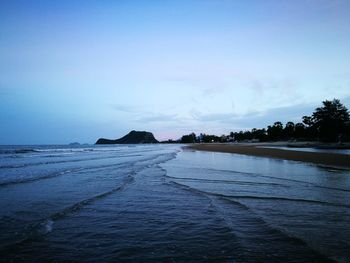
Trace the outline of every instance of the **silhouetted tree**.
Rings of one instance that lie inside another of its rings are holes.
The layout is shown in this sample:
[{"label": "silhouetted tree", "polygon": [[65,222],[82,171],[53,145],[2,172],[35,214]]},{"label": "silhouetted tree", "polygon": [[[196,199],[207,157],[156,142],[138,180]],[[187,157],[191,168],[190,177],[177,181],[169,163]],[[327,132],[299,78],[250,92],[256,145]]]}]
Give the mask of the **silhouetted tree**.
[{"label": "silhouetted tree", "polygon": [[241,132],[235,132],[234,135],[234,140],[236,141],[240,141],[244,140],[244,138],[243,131],[239,131]]},{"label": "silhouetted tree", "polygon": [[278,140],[282,138],[283,132],[283,124],[280,122],[278,121],[274,123],[273,126],[268,126],[267,130],[268,138],[271,140]]},{"label": "silhouetted tree", "polygon": [[302,121],[305,125],[304,133],[305,139],[314,140],[318,139],[318,131],[315,125],[315,123],[312,117],[310,116],[303,116],[302,119]]},{"label": "silhouetted tree", "polygon": [[182,136],[181,141],[181,143],[195,143],[196,141],[196,134],[194,133],[190,133],[192,134]]},{"label": "silhouetted tree", "polygon": [[320,140],[325,141],[337,141],[340,135],[345,132],[345,124],[349,119],[349,115],[348,110],[338,99],[334,99],[331,101],[326,100],[322,102],[323,106],[316,109],[312,115],[312,119],[315,125],[318,129],[319,135]]},{"label": "silhouetted tree", "polygon": [[[226,138],[226,136],[222,135],[221,137],[213,135],[208,135],[204,133],[201,133],[198,138],[197,141],[200,142],[208,143],[213,142],[226,142]],[[225,138],[224,140],[223,137],[224,136]]]},{"label": "silhouetted tree", "polygon": [[302,118],[302,122],[307,126],[305,127],[309,127],[314,125],[314,122],[311,116],[303,116]]},{"label": "silhouetted tree", "polygon": [[350,142],[350,121],[348,121],[345,123],[344,132],[344,133],[341,139],[341,140],[345,141]]},{"label": "silhouetted tree", "polygon": [[295,124],[294,133],[294,137],[297,139],[305,138],[306,137],[305,132],[306,127],[305,126],[303,123],[297,123]]},{"label": "silhouetted tree", "polygon": [[253,140],[254,139],[256,139],[260,141],[266,141],[267,139],[267,134],[265,129],[258,129],[254,128],[251,133],[252,133]]},{"label": "silhouetted tree", "polygon": [[287,122],[284,129],[283,134],[284,132],[284,137],[288,139],[292,138],[294,137],[295,129],[295,124],[292,122]]},{"label": "silhouetted tree", "polygon": [[[327,100],[322,102],[323,106],[315,109],[315,112],[310,116],[302,116],[302,123],[287,122],[284,128],[282,123],[278,121],[264,129],[260,129],[254,128],[250,131],[230,132],[230,137],[233,137],[235,141],[248,141],[254,139],[261,141],[278,140],[295,138],[301,140],[313,140],[332,141],[343,140],[350,141],[350,121],[348,109],[337,99],[330,101]],[[228,136],[220,136],[201,134],[197,138],[195,134],[191,132],[191,134],[182,136],[181,141],[183,143],[206,142],[225,142],[228,140]]]}]

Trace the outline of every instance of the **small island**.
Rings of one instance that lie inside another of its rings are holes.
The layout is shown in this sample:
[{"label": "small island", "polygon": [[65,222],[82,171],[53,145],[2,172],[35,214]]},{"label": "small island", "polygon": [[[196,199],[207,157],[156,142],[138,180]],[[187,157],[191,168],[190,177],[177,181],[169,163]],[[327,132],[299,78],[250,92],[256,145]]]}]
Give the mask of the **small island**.
[{"label": "small island", "polygon": [[126,135],[121,138],[113,140],[109,139],[102,138],[98,139],[96,143],[94,144],[141,144],[158,143],[158,139],[157,141],[154,136],[151,132],[143,131],[137,131],[133,130]]}]

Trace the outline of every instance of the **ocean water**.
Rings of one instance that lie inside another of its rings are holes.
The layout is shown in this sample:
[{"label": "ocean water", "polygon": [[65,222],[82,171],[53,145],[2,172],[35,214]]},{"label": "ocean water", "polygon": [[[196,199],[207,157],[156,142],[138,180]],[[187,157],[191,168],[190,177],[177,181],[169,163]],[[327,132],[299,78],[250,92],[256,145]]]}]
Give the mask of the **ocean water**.
[{"label": "ocean water", "polygon": [[181,145],[123,145],[119,146],[0,146],[0,261],[7,262],[207,262],[350,262],[350,171],[322,167],[296,162],[224,153],[201,152],[183,149]]},{"label": "ocean water", "polygon": [[330,153],[345,154],[350,155],[350,150],[348,149],[332,149],[322,148],[304,147],[293,147],[275,146],[262,146],[259,148],[272,148],[285,150],[296,151],[313,152]]}]

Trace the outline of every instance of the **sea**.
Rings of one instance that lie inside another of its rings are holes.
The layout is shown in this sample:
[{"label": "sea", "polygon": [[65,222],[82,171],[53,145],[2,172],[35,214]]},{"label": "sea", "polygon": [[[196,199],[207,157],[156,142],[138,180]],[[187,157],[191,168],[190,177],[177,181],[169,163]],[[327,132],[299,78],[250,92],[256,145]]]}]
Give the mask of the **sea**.
[{"label": "sea", "polygon": [[235,154],[194,151],[178,144],[158,144],[154,145],[76,146],[59,145],[41,146],[0,146],[0,262],[350,262],[350,170],[291,161]]}]

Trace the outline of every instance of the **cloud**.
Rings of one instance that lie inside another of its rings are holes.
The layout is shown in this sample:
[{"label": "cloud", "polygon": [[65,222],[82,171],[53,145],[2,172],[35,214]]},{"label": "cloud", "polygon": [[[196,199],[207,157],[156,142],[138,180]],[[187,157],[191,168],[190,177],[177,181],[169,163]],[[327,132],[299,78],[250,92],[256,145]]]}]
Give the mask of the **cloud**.
[{"label": "cloud", "polygon": [[205,123],[209,126],[216,126],[225,128],[236,129],[242,129],[261,128],[265,127],[270,124],[272,124],[276,121],[280,121],[286,123],[287,121],[300,122],[303,115],[310,115],[313,111],[317,105],[304,104],[292,105],[294,106],[281,107],[275,108],[260,112],[258,111],[252,111],[244,114],[226,113],[203,113],[196,110],[191,110],[191,115],[197,122]]},{"label": "cloud", "polygon": [[306,105],[300,104],[296,105],[271,109],[261,112],[249,113],[234,119],[233,123],[237,128],[242,129],[260,128],[264,128],[268,125],[272,124],[277,121],[281,121],[284,124],[289,121],[295,122],[301,122],[302,116],[311,114],[315,108],[315,105],[311,105],[307,104]]},{"label": "cloud", "polygon": [[113,108],[111,109],[113,109],[120,112],[129,113],[135,113],[135,108],[134,106],[130,106],[118,104],[114,104],[110,106]]},{"label": "cloud", "polygon": [[[164,122],[180,122],[180,121],[177,114],[173,113],[163,113],[155,112],[148,110],[146,110],[144,106],[128,106],[120,104],[112,104],[112,109],[122,113],[128,115],[129,122],[130,121],[140,123]],[[165,111],[170,109],[169,108],[165,110]]]},{"label": "cloud", "polygon": [[168,114],[150,113],[142,113],[136,119],[136,121],[145,122],[174,122],[178,121],[178,116],[175,114]]},{"label": "cloud", "polygon": [[198,111],[192,111],[191,115],[194,119],[194,120],[202,122],[224,122],[224,123],[233,121],[236,116],[232,113],[202,113]]}]

